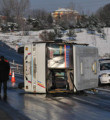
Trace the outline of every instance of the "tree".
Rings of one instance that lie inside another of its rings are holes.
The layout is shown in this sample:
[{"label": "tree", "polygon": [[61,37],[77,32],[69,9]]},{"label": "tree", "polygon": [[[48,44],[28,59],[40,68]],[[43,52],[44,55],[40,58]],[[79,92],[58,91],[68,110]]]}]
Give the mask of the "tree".
[{"label": "tree", "polygon": [[[37,30],[41,29],[40,30],[43,29],[51,28],[53,23],[53,21],[52,17],[50,13],[42,9],[35,9],[31,11],[31,13],[30,17],[35,19],[36,20],[38,24],[37,23],[36,29],[39,29]],[[35,24],[33,27],[35,28]]]},{"label": "tree", "polygon": [[107,27],[110,27],[110,4],[109,4],[105,5],[105,6],[100,8],[96,13],[96,14],[101,21],[101,22],[106,24]]},{"label": "tree", "polygon": [[1,14],[7,17],[7,21],[11,21],[10,20],[13,15],[12,11],[13,11],[15,3],[15,0],[1,0],[0,3],[0,10]]},{"label": "tree", "polygon": [[87,28],[89,32],[90,30],[91,34],[95,34],[95,30],[96,31],[99,33],[103,30],[100,30],[104,27],[102,26],[100,20],[96,17],[98,16],[92,15],[90,17],[89,15],[88,21]]},{"label": "tree", "polygon": [[47,17],[47,20],[50,25],[53,23],[53,19],[50,13]]},{"label": "tree", "polygon": [[48,41],[48,32],[47,31],[43,31],[39,36],[43,41]]},{"label": "tree", "polygon": [[31,17],[36,19],[36,18],[41,20],[42,19],[47,19],[48,13],[48,12],[43,9],[33,9],[31,12],[30,17],[31,15]]},{"label": "tree", "polygon": [[82,28],[86,28],[88,23],[88,16],[83,14],[84,15],[81,15],[80,23],[82,24]]},{"label": "tree", "polygon": [[49,40],[53,41],[57,38],[56,37],[55,33],[50,31],[48,34],[48,36]]},{"label": "tree", "polygon": [[70,27],[69,26],[68,22],[64,20],[60,20],[57,24],[62,28],[65,30],[66,30]]},{"label": "tree", "polygon": [[78,20],[76,25],[77,31],[78,32],[82,32],[81,28],[83,28],[83,25],[80,20]]},{"label": "tree", "polygon": [[56,37],[55,33],[50,31],[51,32],[45,31],[44,31],[38,36],[44,41],[54,41]]},{"label": "tree", "polygon": [[68,34],[67,32],[67,36],[69,36],[69,40],[75,40],[76,38],[75,39],[76,35],[74,30],[69,29]]},{"label": "tree", "polygon": [[95,34],[95,30],[97,32],[102,36],[102,32],[104,27],[104,25],[99,18],[95,15],[92,15],[88,17],[87,28],[87,29],[91,34]]},{"label": "tree", "polygon": [[2,15],[6,16],[7,18],[7,22],[11,22],[10,21],[12,18],[19,26],[23,28],[24,26],[24,18],[23,18],[27,9],[29,8],[30,2],[29,0],[1,0],[1,4],[0,8],[1,6],[1,11]]},{"label": "tree", "polygon": [[70,13],[72,14],[66,14],[62,15],[59,19],[56,20],[56,24],[64,28],[65,29],[69,29],[71,27],[72,28],[76,25],[76,21],[74,13]]},{"label": "tree", "polygon": [[60,28],[54,28],[55,36],[56,34],[57,39],[61,38],[63,36]]}]

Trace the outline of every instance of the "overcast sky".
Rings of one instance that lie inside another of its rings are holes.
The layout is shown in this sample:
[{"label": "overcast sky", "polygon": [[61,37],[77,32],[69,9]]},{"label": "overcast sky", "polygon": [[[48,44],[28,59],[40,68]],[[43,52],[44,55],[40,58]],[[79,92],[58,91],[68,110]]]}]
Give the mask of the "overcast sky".
[{"label": "overcast sky", "polygon": [[44,9],[48,11],[53,11],[59,8],[66,7],[68,7],[70,3],[74,3],[76,7],[76,10],[80,11],[78,12],[84,11],[84,12],[89,14],[90,13],[95,11],[99,8],[105,5],[106,4],[110,3],[110,0],[30,0],[31,2],[31,8],[40,9]]}]

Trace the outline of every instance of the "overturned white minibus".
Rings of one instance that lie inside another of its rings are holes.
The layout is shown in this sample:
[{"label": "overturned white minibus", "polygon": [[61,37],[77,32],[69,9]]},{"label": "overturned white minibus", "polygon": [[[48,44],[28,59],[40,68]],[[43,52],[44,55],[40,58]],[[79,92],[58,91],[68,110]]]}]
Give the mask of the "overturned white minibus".
[{"label": "overturned white minibus", "polygon": [[49,41],[51,42],[38,42],[27,45],[25,45],[24,50],[24,87],[25,91],[35,93],[48,93],[67,92],[72,92],[74,93],[78,91],[82,91],[82,90],[94,88],[98,86],[98,49],[94,47],[91,47],[87,45],[83,44],[79,44],[68,42],[62,42],[64,41],[58,42],[53,42]]}]

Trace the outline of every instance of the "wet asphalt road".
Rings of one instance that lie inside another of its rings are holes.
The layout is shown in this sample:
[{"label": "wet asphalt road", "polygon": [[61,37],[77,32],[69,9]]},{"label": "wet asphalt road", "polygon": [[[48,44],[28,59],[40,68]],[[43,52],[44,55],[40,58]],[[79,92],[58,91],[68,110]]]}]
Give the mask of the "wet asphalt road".
[{"label": "wet asphalt road", "polygon": [[73,95],[66,95],[60,96],[62,95],[56,96],[47,96],[44,94],[26,94],[23,90],[15,89],[10,89],[12,90],[8,90],[8,102],[13,108],[17,110],[21,113],[25,115],[31,120],[62,120],[60,119],[67,120],[99,120],[97,119],[104,120],[110,120],[110,93],[106,93],[100,92],[95,94],[91,94]]},{"label": "wet asphalt road", "polygon": [[[110,93],[108,92],[103,92],[101,91],[97,93],[93,94],[94,93],[89,93],[78,95],[60,95],[50,96],[52,95],[47,96],[44,94],[28,94],[22,89],[17,89],[18,83],[23,81],[23,76],[22,76],[18,74],[16,76],[15,74],[16,82],[16,87],[14,88],[11,87],[11,80],[8,81],[8,91],[7,106],[9,105],[21,114],[25,115],[26,116],[31,120],[100,120],[110,120]],[[4,44],[0,42],[0,55],[5,55],[9,61],[13,61],[13,59],[14,59],[16,63],[22,64],[23,56],[22,56],[18,54],[13,50]],[[13,115],[15,114],[13,113],[12,113]]]}]

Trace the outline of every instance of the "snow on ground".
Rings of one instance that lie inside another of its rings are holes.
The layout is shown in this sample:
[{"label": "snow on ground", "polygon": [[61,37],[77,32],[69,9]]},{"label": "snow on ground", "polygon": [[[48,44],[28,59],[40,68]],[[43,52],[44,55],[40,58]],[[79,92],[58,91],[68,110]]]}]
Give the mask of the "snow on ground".
[{"label": "snow on ground", "polygon": [[11,47],[15,49],[15,47],[17,44],[22,45],[23,45],[37,41],[39,41],[39,36],[40,32],[34,32],[30,31],[29,33],[30,34],[25,36],[24,37],[23,32],[19,32],[5,33],[0,33],[0,40],[4,42]]},{"label": "snow on ground", "polygon": [[[75,33],[77,34],[76,41],[74,42],[79,43],[86,43],[90,45],[91,46],[95,46],[97,47],[99,51],[99,55],[102,56],[106,54],[106,53],[110,54],[110,28],[105,28],[104,30],[106,34],[106,35],[105,39],[101,38],[100,35],[101,34],[96,33],[95,35],[93,34],[94,35],[87,33],[87,32],[84,28],[82,31],[84,32]],[[30,44],[28,43],[36,42],[42,40],[39,38],[39,34],[43,31],[42,30],[40,31],[30,31],[29,30],[28,35],[24,35],[24,33],[22,32],[16,32],[4,33],[0,33],[0,40],[4,42],[11,47],[15,49],[17,48],[14,46],[19,45],[19,46],[21,45]],[[65,34],[62,38],[65,40],[68,40],[68,36],[66,36],[66,31]],[[47,30],[50,31],[52,30]]]},{"label": "snow on ground", "polygon": [[105,30],[104,28],[104,33],[105,31],[106,35],[105,39],[104,39],[99,36],[101,35],[96,33],[95,35],[89,34],[85,31],[87,30],[83,30],[83,32],[81,33],[77,33],[77,41],[75,42],[80,43],[86,43],[90,45],[90,46],[94,46],[98,48],[99,52],[99,55],[102,56],[106,54],[106,53],[110,54],[110,28],[106,28]]}]

